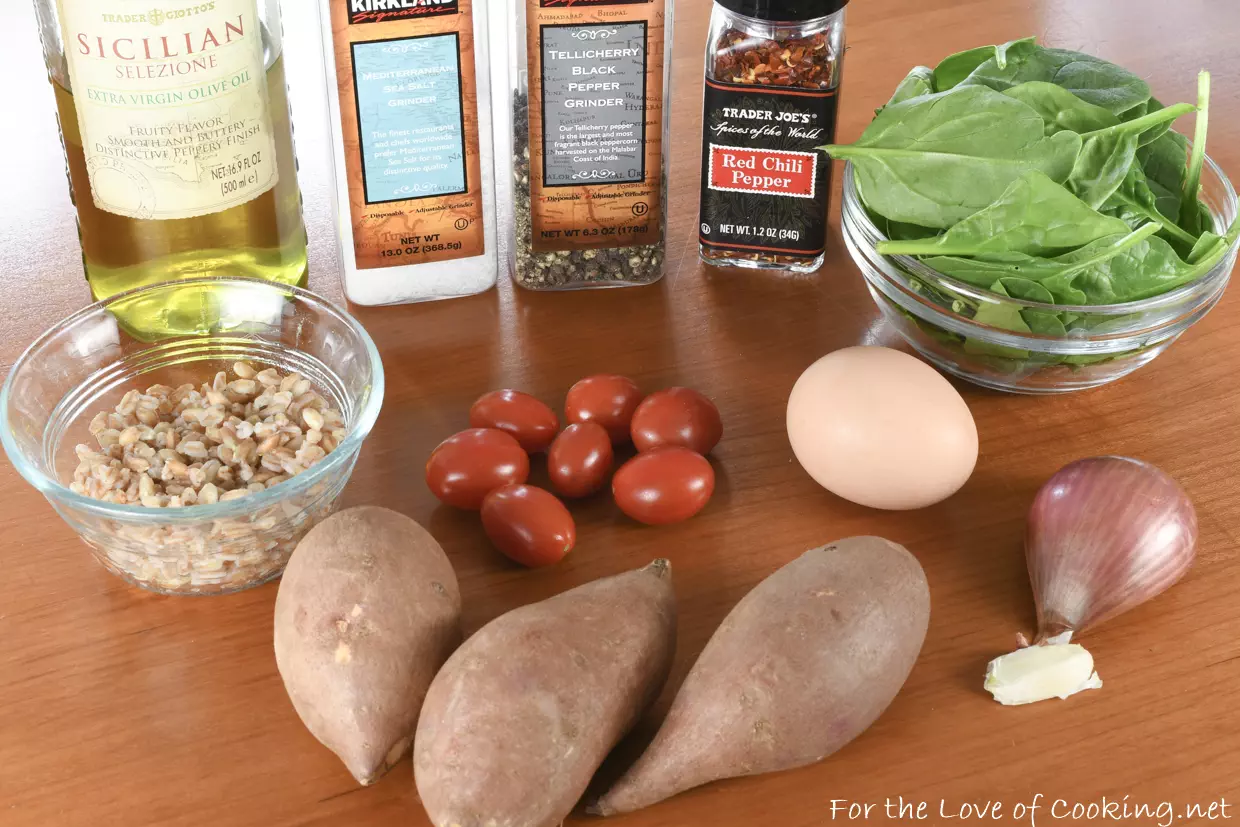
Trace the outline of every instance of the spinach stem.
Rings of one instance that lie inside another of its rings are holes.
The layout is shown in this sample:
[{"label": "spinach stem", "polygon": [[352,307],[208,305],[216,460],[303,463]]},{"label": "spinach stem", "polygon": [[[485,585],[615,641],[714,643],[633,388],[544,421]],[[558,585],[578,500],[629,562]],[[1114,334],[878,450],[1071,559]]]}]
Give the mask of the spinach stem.
[{"label": "spinach stem", "polygon": [[1196,242],[1196,237],[1184,230],[1169,219],[1159,214],[1150,215],[1145,213],[1143,209],[1143,213],[1149,219],[1161,225],[1162,229],[1178,240],[1190,246]]},{"label": "spinach stem", "polygon": [[1209,114],[1210,72],[1202,70],[1198,77],[1198,101],[1196,122],[1192,152],[1184,185],[1180,220],[1181,226],[1190,231],[1200,222],[1197,204],[1201,173],[1204,161]]},{"label": "spinach stem", "polygon": [[1139,133],[1149,128],[1173,121],[1197,108],[1187,103],[1180,103],[1153,112],[1132,120],[1082,134],[1082,139],[1105,136],[1112,133],[1134,131]]},{"label": "spinach stem", "polygon": [[1160,225],[1162,229],[1177,240],[1191,247],[1197,240],[1195,236],[1185,230],[1169,219],[1135,199],[1127,197],[1121,190],[1117,190],[1113,197],[1119,200],[1129,208],[1138,213],[1148,221],[1154,222]]},{"label": "spinach stem", "polygon": [[1060,276],[1072,275],[1116,256],[1158,232],[1160,225],[1154,221],[1144,225],[1125,236],[1113,245],[1102,250],[1086,259],[1067,266],[1055,275]]},{"label": "spinach stem", "polygon": [[977,244],[952,247],[934,243],[942,237],[934,237],[927,239],[887,240],[880,241],[875,248],[882,255],[932,255],[955,256],[971,256],[977,254]]},{"label": "spinach stem", "polygon": [[1160,225],[1162,229],[1177,240],[1185,244],[1190,246],[1196,242],[1197,238],[1180,227],[1169,219],[1160,215],[1147,215],[1145,217],[1154,221]]},{"label": "spinach stem", "polygon": [[[1149,222],[1122,237],[1113,244],[1103,249],[1086,259],[1075,263],[1062,265],[1062,269],[1055,271],[1054,275],[1062,277],[1076,274],[1120,254],[1155,234],[1162,228],[1158,222]],[[911,240],[907,241],[882,241],[877,248],[882,255],[921,255],[926,248],[924,240]],[[962,255],[969,257],[976,255],[976,251],[952,252],[943,252],[939,249],[932,249],[933,255]],[[1010,275],[1023,275],[1014,268]],[[1003,274],[997,273],[995,278],[1001,278]],[[984,258],[975,260],[985,262]]]}]

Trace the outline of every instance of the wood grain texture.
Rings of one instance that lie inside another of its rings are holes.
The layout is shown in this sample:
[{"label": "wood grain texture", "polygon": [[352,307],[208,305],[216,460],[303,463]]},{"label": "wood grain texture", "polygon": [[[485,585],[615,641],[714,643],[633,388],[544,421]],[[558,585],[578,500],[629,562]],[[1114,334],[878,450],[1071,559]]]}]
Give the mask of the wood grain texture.
[{"label": "wood grain texture", "polygon": [[[712,785],[614,822],[625,827],[701,824],[818,827],[832,822],[831,799],[879,803],[866,823],[887,823],[881,804],[888,796],[930,802],[926,823],[945,824],[937,805],[1001,800],[1007,807],[1045,795],[1039,824],[1072,822],[1048,817],[1049,802],[1116,800],[1186,803],[1240,799],[1240,486],[1234,470],[1240,463],[1240,296],[1231,290],[1214,312],[1148,368],[1109,387],[1060,398],[1026,398],[961,388],[978,422],[982,451],[975,476],[953,499],[924,511],[885,515],[836,499],[815,485],[792,458],[783,427],[784,401],[801,369],[829,350],[860,343],[897,344],[895,333],[881,323],[832,221],[827,264],[817,275],[797,278],[703,269],[695,252],[702,54],[708,3],[682,0],[677,11],[668,278],[654,287],[557,294],[516,293],[508,284],[482,296],[427,305],[355,310],[380,345],[388,375],[388,399],[344,500],[392,507],[422,521],[445,547],[461,578],[467,632],[516,606],[665,555],[672,558],[681,619],[676,667],[659,704],[621,753],[640,748],[716,624],[750,587],[809,548],[853,534],[881,534],[912,549],[927,571],[933,606],[927,645],[903,692],[873,728],[826,763],[797,771]],[[270,641],[275,584],[224,599],[163,598],[132,589],[102,570],[46,503],[4,462],[0,471],[0,822],[5,827],[424,825],[407,761],[373,788],[361,789],[299,723],[277,675]],[[425,457],[437,441],[466,425],[468,404],[485,390],[516,386],[558,406],[571,382],[595,371],[628,373],[647,389],[685,383],[716,399],[727,430],[716,454],[719,488],[707,510],[686,524],[654,529],[628,522],[603,496],[575,506],[580,542],[566,562],[547,570],[521,571],[489,548],[476,517],[437,506],[420,477]],[[1151,460],[1180,480],[1197,504],[1202,528],[1198,563],[1182,585],[1087,636],[1107,686],[1071,700],[1013,709],[998,707],[980,689],[984,664],[1033,626],[1034,614],[1021,546],[1025,511],[1041,481],[1072,459],[1107,452]],[[1240,176],[1240,4],[1225,0],[860,0],[852,4],[839,140],[853,140],[908,68],[960,49],[1030,35],[1113,59],[1148,79],[1161,100],[1192,100],[1199,67],[1214,71],[1210,154],[1234,177]],[[53,114],[28,1],[12,0],[0,10],[12,124],[0,136],[0,269],[4,282],[0,366],[8,366],[36,334],[87,300]],[[288,15],[287,53],[312,249],[312,288],[338,298],[326,168],[324,94],[312,14]]]}]

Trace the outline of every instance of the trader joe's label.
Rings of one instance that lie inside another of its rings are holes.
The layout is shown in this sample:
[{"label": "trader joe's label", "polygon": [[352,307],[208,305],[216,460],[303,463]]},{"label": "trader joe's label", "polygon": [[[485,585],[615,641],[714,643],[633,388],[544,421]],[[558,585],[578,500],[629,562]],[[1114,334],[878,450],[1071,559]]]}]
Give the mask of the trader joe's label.
[{"label": "trader joe's label", "polygon": [[830,186],[830,158],[816,148],[831,141],[834,131],[837,99],[834,92],[720,83],[707,79],[704,118],[706,137],[702,174],[700,242],[709,248],[747,252],[766,252],[808,260],[821,256],[825,247],[827,203]]}]

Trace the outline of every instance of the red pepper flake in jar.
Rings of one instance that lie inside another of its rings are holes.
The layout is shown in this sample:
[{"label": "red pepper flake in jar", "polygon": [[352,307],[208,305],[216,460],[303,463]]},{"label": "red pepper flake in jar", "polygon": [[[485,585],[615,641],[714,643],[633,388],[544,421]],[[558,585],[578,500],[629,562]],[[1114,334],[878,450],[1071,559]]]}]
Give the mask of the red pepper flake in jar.
[{"label": "red pepper flake in jar", "polygon": [[796,37],[785,40],[774,40],[755,37],[738,28],[729,27],[717,38],[713,60],[713,71],[708,75],[713,79],[735,84],[753,84],[827,90],[832,88],[837,64],[825,32],[819,32],[807,37]]},{"label": "red pepper flake in jar", "polygon": [[717,265],[809,272],[818,268],[824,259],[831,161],[816,148],[834,139],[843,39],[846,0],[716,0],[712,13],[705,76],[703,156],[700,217],[700,255],[705,262]]}]

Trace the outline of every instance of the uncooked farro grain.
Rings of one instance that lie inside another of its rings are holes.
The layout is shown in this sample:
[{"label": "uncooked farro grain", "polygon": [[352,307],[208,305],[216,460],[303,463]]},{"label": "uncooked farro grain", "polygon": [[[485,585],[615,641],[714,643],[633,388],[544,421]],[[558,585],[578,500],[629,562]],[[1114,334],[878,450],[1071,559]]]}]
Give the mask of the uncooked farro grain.
[{"label": "uncooked farro grain", "polygon": [[[222,370],[201,385],[152,385],[144,391],[128,390],[113,410],[97,413],[88,427],[98,447],[82,444],[75,448],[78,461],[70,487],[76,493],[105,502],[159,509],[183,509],[243,499],[281,484],[323,461],[346,435],[344,417],[298,373],[283,374],[273,367],[259,371],[244,361],[235,363],[230,376]],[[337,480],[325,480],[292,499],[279,500],[246,515],[193,523],[141,524],[109,519],[85,537],[108,567],[130,579],[164,592],[201,593],[232,590],[267,580],[282,569],[299,538],[332,509]]]},{"label": "uncooked farro grain", "polygon": [[[163,384],[127,392],[112,412],[99,412],[89,426],[99,448],[77,445],[78,464],[71,487],[77,493],[108,502],[163,507],[185,506],[184,492],[194,491],[193,504],[202,504],[201,489],[211,482],[223,500],[232,500],[255,492],[255,469],[260,467],[285,478],[293,477],[323,460],[344,436],[343,415],[312,389],[310,381],[297,372],[284,375],[273,367],[257,372],[248,364],[240,361],[233,366],[234,380],[221,370],[199,387],[187,383],[175,389]],[[233,474],[219,474],[226,467],[233,469]]]}]

